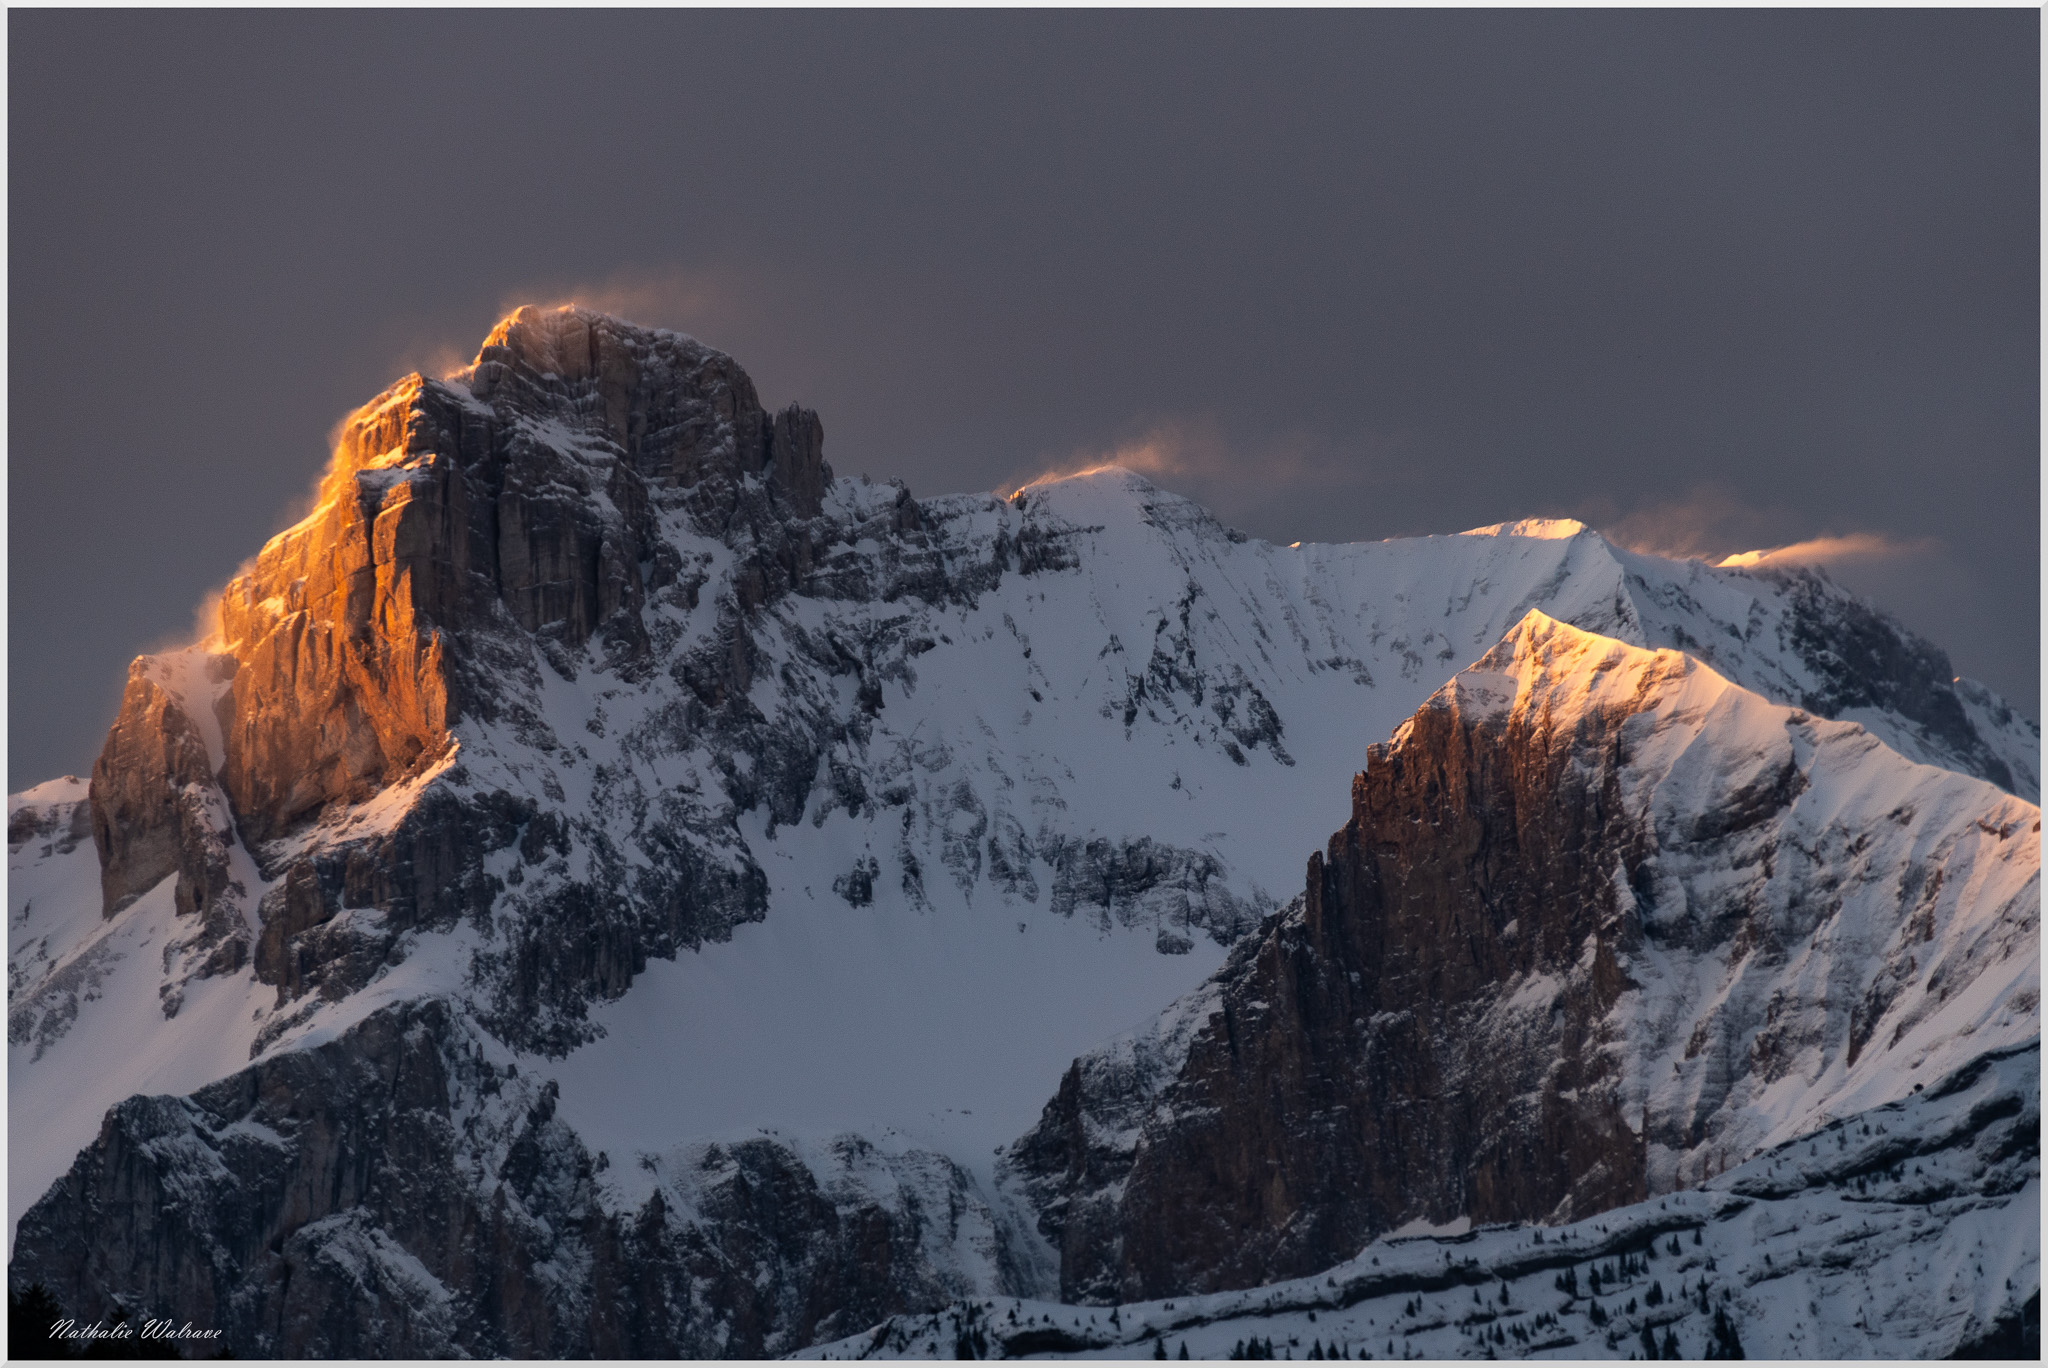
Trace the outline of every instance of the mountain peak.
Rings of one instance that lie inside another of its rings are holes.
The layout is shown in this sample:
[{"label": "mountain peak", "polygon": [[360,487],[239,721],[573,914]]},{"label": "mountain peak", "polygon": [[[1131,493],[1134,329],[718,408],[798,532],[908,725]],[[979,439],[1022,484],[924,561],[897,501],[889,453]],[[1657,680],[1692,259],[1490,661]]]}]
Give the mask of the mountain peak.
[{"label": "mountain peak", "polygon": [[486,336],[469,370],[472,375],[492,359],[519,363],[540,374],[552,374],[570,382],[603,374],[608,359],[618,369],[618,354],[644,351],[662,342],[692,354],[721,355],[692,337],[669,330],[644,326],[574,303],[553,306],[520,305],[500,319]]},{"label": "mountain peak", "polygon": [[1465,536],[1522,537],[1551,540],[1565,540],[1592,530],[1578,519],[1564,518],[1530,518],[1505,522],[1469,529],[1459,535]]},{"label": "mountain peak", "polygon": [[[1563,622],[1532,608],[1490,651],[1445,682],[1424,704],[1424,711],[1450,712],[1474,722],[1530,713],[1559,717],[1601,712],[1625,713],[1642,705],[1643,699],[1666,683],[1694,679],[1714,694],[1731,687],[1721,675],[1679,650],[1640,646]],[[1412,720],[1395,733],[1396,745],[1412,730]]]},{"label": "mountain peak", "polygon": [[1540,609],[1531,608],[1499,642],[1469,668],[1475,671],[1526,674],[1536,670],[1562,674],[1590,665],[1603,674],[1625,663],[1646,662],[1662,657],[1684,659],[1681,652],[1642,646],[1557,619]]}]

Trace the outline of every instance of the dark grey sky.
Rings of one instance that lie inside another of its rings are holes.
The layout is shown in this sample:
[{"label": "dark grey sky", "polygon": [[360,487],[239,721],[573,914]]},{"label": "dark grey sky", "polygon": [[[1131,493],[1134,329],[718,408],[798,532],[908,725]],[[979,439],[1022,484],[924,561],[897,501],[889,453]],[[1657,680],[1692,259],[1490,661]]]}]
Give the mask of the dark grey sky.
[{"label": "dark grey sky", "polygon": [[1660,546],[1714,552],[1865,533],[1886,549],[1835,567],[2038,717],[2038,15],[2012,12],[935,14],[10,13],[10,787],[90,766],[133,653],[189,634],[193,606],[282,524],[319,473],[332,423],[406,370],[465,358],[506,304],[571,296],[691,332],[739,357],[770,400],[817,406],[838,471],[903,477],[921,494],[986,488],[1123,449],[1242,528],[1275,540],[1373,538],[1568,513]]}]

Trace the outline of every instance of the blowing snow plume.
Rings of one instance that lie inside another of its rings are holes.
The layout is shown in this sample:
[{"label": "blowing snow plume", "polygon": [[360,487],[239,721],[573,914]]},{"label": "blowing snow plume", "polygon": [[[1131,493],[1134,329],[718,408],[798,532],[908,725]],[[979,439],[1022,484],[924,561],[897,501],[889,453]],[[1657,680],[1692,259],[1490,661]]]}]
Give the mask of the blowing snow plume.
[{"label": "blowing snow plume", "polygon": [[1844,536],[1824,536],[1773,548],[1747,551],[1728,555],[1715,563],[1721,567],[1732,568],[1779,565],[1825,565],[1847,560],[1889,559],[1903,556],[1925,554],[1938,549],[1935,539],[1923,537],[1901,541],[1876,533],[1854,533]]},{"label": "blowing snow plume", "polygon": [[1228,520],[1248,521],[1302,490],[1326,492],[1365,486],[1380,474],[1380,462],[1361,462],[1313,433],[1297,431],[1278,433],[1254,444],[1234,443],[1213,416],[1162,419],[1138,435],[1109,449],[1087,448],[1062,461],[1053,461],[1028,478],[1002,484],[996,492],[1005,499],[1024,487],[1113,467],[1131,470],[1197,499]]},{"label": "blowing snow plume", "polygon": [[1796,516],[1784,509],[1755,507],[1718,488],[1701,485],[1681,498],[1650,505],[1617,517],[1588,517],[1613,541],[1632,550],[1677,559],[1693,559],[1728,568],[1805,565],[1826,566],[1847,562],[1868,563],[1933,553],[1940,547],[1929,537],[1899,538],[1878,531],[1799,537]]},{"label": "blowing snow plume", "polygon": [[1116,446],[1108,451],[1085,451],[1050,465],[1027,478],[1003,483],[996,492],[1005,499],[1033,485],[1118,466],[1154,478],[1167,478],[1203,471],[1213,471],[1224,465],[1227,459],[1219,427],[1213,422],[1175,421],[1156,425],[1139,438]]}]

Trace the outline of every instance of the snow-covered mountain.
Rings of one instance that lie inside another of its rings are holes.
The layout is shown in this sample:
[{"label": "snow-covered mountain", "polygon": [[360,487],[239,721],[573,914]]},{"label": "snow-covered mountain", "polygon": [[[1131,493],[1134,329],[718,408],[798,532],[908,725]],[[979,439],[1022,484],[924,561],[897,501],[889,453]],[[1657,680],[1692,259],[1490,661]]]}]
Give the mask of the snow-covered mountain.
[{"label": "snow-covered mountain", "polygon": [[[1032,485],[1014,495],[913,499],[902,487],[832,479],[816,414],[764,411],[737,365],[693,340],[573,309],[511,315],[458,375],[404,380],[346,424],[316,507],[227,587],[215,640],[138,662],[90,784],[59,780],[10,799],[11,1276],[44,1278],[76,1310],[205,1294],[240,1352],[754,1353],[790,1349],[957,1295],[1053,1293],[1063,1274],[1027,1185],[1000,1185],[994,1155],[1035,1125],[1073,1062],[1199,987],[1300,886],[1302,861],[1341,815],[1368,750],[1536,611],[1616,645],[1684,652],[1737,692],[1859,726],[1857,746],[1943,768],[1995,826],[2038,799],[2039,732],[1923,642],[1817,575],[1717,569],[1627,553],[1575,523],[1518,523],[1452,536],[1344,546],[1268,546],[1118,468]],[[1879,873],[1913,851],[1884,841],[1841,857]],[[112,1219],[106,1184],[158,1195]],[[1889,963],[1877,943],[1847,953],[1857,975]],[[1725,1163],[1778,1132],[1733,1134]]]},{"label": "snow-covered mountain", "polygon": [[1409,1221],[1570,1220],[1699,1182],[1827,1119],[1896,1099],[1981,1052],[2030,1041],[2039,1033],[2039,809],[1979,780],[1903,760],[1861,727],[1769,703],[1679,651],[1633,648],[1532,613],[1492,651],[1448,682],[1385,744],[1374,746],[1354,786],[1351,821],[1309,860],[1305,895],[1234,950],[1226,967],[1151,1028],[1079,1061],[1012,1162],[1062,1255],[1061,1292],[1068,1300],[1131,1300],[1252,1285],[1312,1273]]}]

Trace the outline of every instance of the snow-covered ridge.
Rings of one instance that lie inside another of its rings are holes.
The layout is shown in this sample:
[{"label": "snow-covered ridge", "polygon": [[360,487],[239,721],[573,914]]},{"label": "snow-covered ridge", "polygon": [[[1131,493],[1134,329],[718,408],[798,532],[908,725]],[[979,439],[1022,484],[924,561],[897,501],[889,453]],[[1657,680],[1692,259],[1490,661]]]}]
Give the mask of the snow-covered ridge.
[{"label": "snow-covered ridge", "polygon": [[1504,522],[1471,529],[1459,535],[1474,537],[1489,537],[1514,536],[1544,539],[1567,539],[1592,531],[1587,525],[1575,519],[1565,518],[1534,518]]},{"label": "snow-covered ridge", "polygon": [[815,1359],[984,1357],[1105,1359],[1242,1357],[1252,1343],[1268,1358],[1646,1358],[1727,1356],[1737,1346],[1751,1359],[1945,1357],[1967,1348],[1994,1358],[2023,1353],[2026,1306],[2039,1289],[2039,1053],[2037,1044],[1987,1054],[1907,1098],[1819,1126],[1690,1191],[1671,1194],[1560,1227],[1491,1227],[1458,1237],[1383,1238],[1321,1275],[1248,1290],[1094,1308],[1016,1298],[981,1298],[898,1318],[796,1356]]}]

